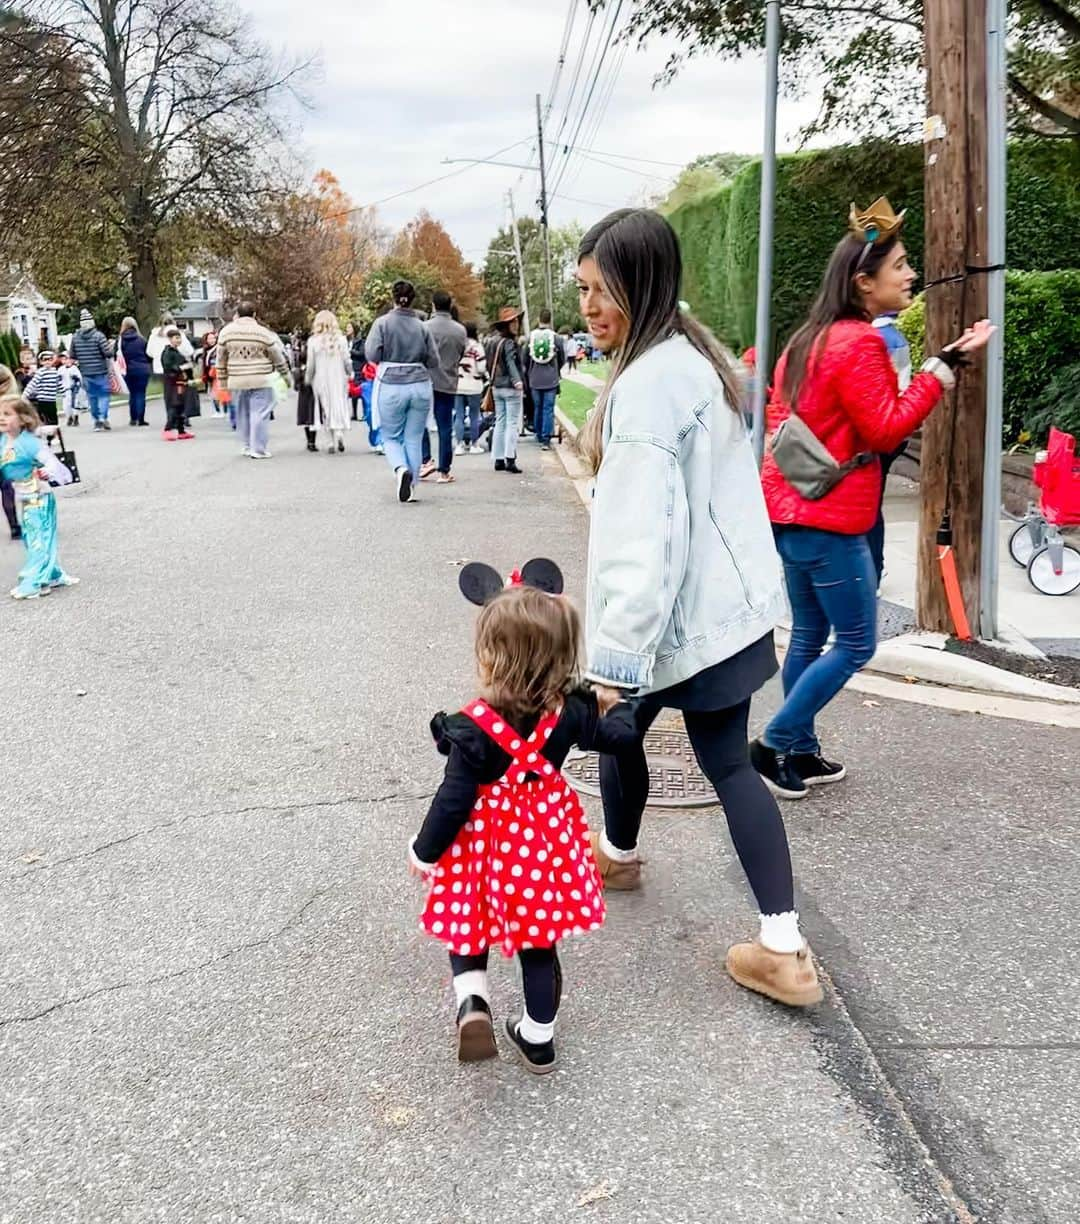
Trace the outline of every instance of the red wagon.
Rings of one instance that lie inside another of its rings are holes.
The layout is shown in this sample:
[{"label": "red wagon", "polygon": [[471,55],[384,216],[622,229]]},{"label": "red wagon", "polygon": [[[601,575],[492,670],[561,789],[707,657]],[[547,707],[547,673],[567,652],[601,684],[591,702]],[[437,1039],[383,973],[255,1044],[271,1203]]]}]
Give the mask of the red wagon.
[{"label": "red wagon", "polygon": [[1033,481],[1041,492],[1038,505],[1030,504],[1027,514],[1010,538],[1010,553],[1015,561],[1026,568],[1032,585],[1043,594],[1066,595],[1080,587],[1080,551],[1065,542],[1061,532],[1062,528],[1080,526],[1080,461],[1077,457],[1075,437],[1052,427],[1046,451],[1038,452],[1033,468]]}]

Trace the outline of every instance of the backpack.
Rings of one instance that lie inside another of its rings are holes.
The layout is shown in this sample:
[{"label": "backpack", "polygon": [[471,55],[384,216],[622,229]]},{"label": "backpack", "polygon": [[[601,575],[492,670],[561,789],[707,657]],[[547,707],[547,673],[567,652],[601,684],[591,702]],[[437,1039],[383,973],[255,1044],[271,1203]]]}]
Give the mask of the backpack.
[{"label": "backpack", "polygon": [[531,360],[536,364],[546,364],[554,360],[556,352],[554,332],[547,328],[540,328],[533,331],[530,336],[529,349]]}]

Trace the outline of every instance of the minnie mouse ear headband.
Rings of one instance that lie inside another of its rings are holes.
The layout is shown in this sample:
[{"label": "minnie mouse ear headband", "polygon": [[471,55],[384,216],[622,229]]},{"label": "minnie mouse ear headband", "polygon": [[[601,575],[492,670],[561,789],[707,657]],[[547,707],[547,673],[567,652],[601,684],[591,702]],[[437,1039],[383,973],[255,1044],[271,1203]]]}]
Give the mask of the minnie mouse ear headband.
[{"label": "minnie mouse ear headband", "polygon": [[459,576],[459,586],[462,593],[469,602],[482,607],[506,587],[526,585],[551,595],[561,595],[564,588],[563,576],[557,564],[549,559],[539,558],[529,561],[519,570],[514,570],[505,582],[495,569],[483,563],[471,562],[464,567]]},{"label": "minnie mouse ear headband", "polygon": [[865,210],[859,210],[854,202],[850,205],[849,224],[852,231],[863,239],[868,245],[882,243],[896,234],[902,226],[907,210],[902,210],[899,214],[895,214],[891,205],[886,197],[882,196]]}]

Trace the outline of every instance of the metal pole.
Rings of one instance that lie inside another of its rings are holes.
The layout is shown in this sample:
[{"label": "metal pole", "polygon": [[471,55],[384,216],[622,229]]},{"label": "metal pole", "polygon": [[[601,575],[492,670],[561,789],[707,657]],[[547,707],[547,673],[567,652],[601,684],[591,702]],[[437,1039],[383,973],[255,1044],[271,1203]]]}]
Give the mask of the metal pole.
[{"label": "metal pole", "polygon": [[545,274],[546,304],[548,310],[552,315],[552,320],[554,325],[553,285],[549,233],[547,192],[546,185],[546,168],[544,148],[542,115],[540,93],[535,96],[537,120],[538,148],[541,184],[541,196],[540,200]]},{"label": "metal pole", "polygon": [[981,533],[980,605],[980,637],[994,640],[998,630],[999,533],[1000,529],[1004,352],[1006,228],[1006,171],[1007,149],[1006,114],[1007,83],[1006,64],[1007,0],[987,0],[987,128],[988,264],[996,270],[988,274],[988,315],[998,330],[988,346],[986,357],[986,412]]},{"label": "metal pole", "polygon": [[755,376],[753,383],[753,444],[759,467],[763,459],[765,431],[765,400],[771,369],[771,300],[776,179],[776,133],[780,39],[781,35],[780,0],[766,0],[766,61],[765,126],[762,162],[759,226],[759,248],[755,347],[756,351]]},{"label": "metal pole", "polygon": [[511,218],[514,244],[514,251],[518,269],[519,282],[520,304],[524,312],[524,324],[526,336],[530,331],[530,325],[524,266],[516,215],[514,208],[512,191],[508,191],[508,200]]}]

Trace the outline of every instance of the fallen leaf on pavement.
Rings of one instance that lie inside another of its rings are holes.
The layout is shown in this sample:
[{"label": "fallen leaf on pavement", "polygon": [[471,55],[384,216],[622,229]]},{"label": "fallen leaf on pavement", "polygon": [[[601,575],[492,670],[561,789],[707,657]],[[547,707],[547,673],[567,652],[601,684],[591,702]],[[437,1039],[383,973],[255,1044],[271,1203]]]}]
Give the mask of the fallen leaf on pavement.
[{"label": "fallen leaf on pavement", "polygon": [[404,1106],[400,1106],[388,1110],[383,1116],[385,1122],[389,1125],[400,1127],[404,1126],[411,1122],[416,1115],[417,1111],[413,1108]]},{"label": "fallen leaf on pavement", "polygon": [[915,684],[919,683],[919,678],[911,675],[905,675],[903,678],[904,682],[910,684]]},{"label": "fallen leaf on pavement", "polygon": [[615,1189],[606,1181],[602,1181],[595,1186],[585,1191],[578,1200],[577,1207],[584,1207],[601,1201],[613,1199]]},{"label": "fallen leaf on pavement", "polygon": [[76,689],[75,692],[75,696],[79,697],[83,697],[87,695],[87,690],[83,689]]},{"label": "fallen leaf on pavement", "polygon": [[27,864],[32,864],[40,862],[44,860],[44,854],[37,850],[32,850],[20,856],[20,862]]},{"label": "fallen leaf on pavement", "polygon": [[874,708],[880,708],[880,703],[873,700],[867,699],[862,702],[863,707]]}]

